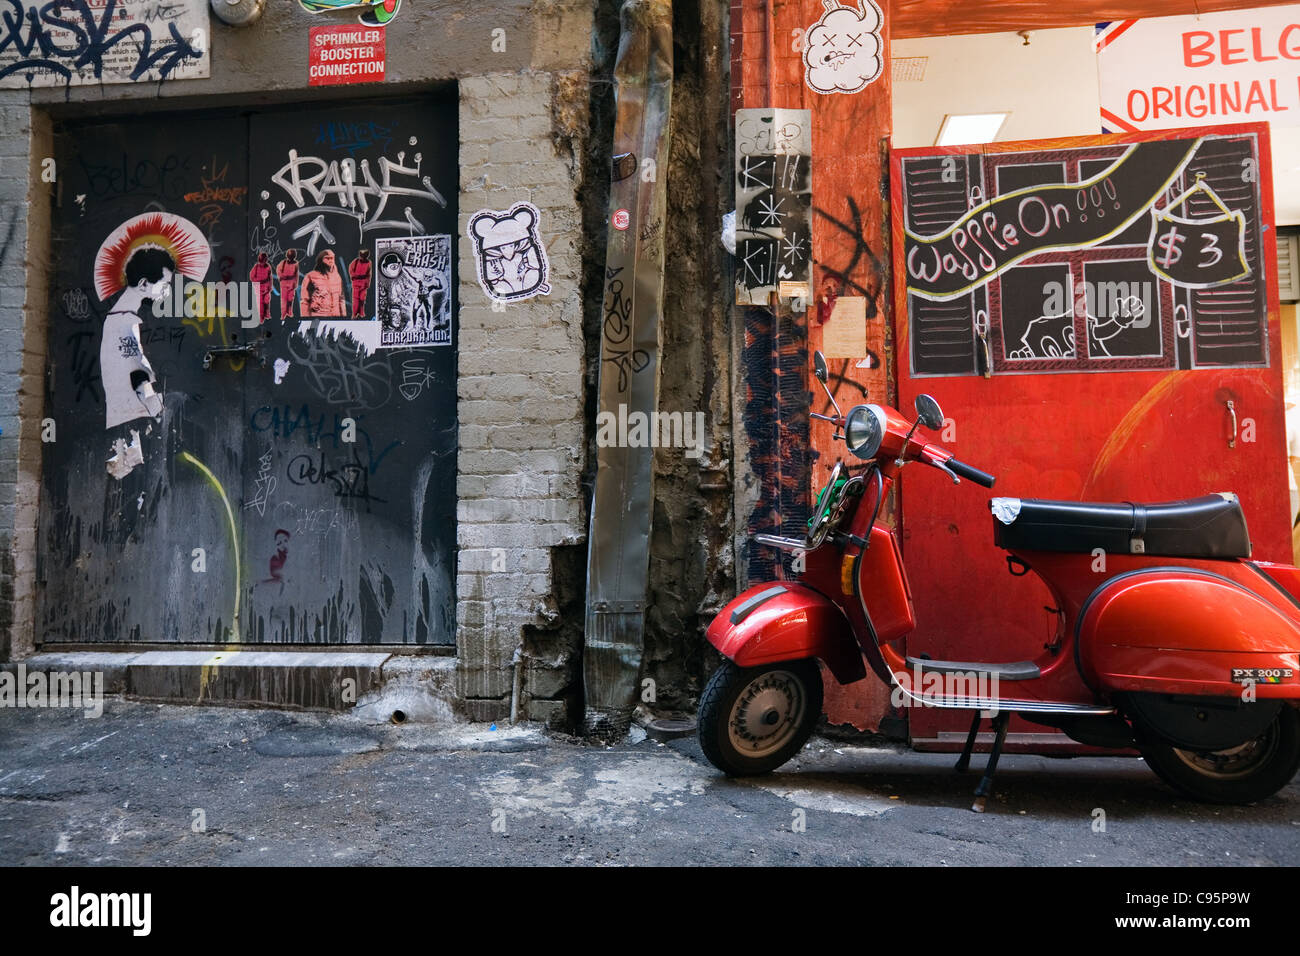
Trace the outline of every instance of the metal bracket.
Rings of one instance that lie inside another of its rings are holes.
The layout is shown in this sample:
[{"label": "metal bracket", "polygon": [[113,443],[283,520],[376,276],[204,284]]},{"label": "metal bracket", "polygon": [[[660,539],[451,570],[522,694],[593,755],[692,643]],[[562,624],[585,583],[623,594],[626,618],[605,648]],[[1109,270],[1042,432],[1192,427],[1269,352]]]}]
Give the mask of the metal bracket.
[{"label": "metal bracket", "polygon": [[204,370],[209,370],[215,357],[225,356],[233,359],[237,357],[250,357],[259,360],[261,365],[265,367],[267,363],[266,357],[261,354],[261,344],[260,340],[249,344],[209,348],[205,351],[202,366]]}]

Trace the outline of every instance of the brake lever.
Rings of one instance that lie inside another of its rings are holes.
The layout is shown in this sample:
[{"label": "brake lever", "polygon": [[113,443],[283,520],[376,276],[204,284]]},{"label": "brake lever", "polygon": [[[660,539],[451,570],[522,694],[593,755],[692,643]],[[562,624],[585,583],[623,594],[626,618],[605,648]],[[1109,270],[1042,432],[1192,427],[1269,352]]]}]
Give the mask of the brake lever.
[{"label": "brake lever", "polygon": [[948,466],[946,462],[934,462],[933,465],[951,476],[954,484],[960,484],[961,480],[959,476],[951,469]]}]

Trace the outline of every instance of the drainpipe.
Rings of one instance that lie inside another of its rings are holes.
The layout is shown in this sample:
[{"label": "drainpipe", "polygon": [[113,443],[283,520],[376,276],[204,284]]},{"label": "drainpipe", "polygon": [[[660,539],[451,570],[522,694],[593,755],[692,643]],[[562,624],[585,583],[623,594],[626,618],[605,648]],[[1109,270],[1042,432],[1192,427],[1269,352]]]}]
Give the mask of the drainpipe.
[{"label": "drainpipe", "polygon": [[664,254],[664,235],[673,62],[671,0],[626,0],[620,12],[621,36],[614,71],[616,106],[601,340],[597,416],[597,438],[613,429],[617,441],[597,443],[597,468],[590,522],[583,665],[585,698],[584,732],[618,740],[627,732],[636,703],[643,649],[653,502],[653,446],[628,447],[628,435],[642,414],[648,427],[658,406]]}]

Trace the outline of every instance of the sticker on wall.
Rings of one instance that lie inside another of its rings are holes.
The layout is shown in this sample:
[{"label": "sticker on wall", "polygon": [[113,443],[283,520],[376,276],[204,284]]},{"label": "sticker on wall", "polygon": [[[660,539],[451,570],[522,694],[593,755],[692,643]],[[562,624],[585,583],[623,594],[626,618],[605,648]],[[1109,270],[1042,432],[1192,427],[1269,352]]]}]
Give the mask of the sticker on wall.
[{"label": "sticker on wall", "polygon": [[353,10],[360,10],[359,21],[367,26],[386,26],[397,14],[401,7],[402,0],[299,0],[300,7],[311,14],[332,13]]},{"label": "sticker on wall", "polygon": [[155,316],[154,303],[171,294],[173,279],[179,276],[202,281],[211,261],[211,250],[203,233],[193,222],[172,214],[157,212],[133,217],[114,230],[101,244],[94,261],[95,292],[103,303],[116,296],[104,320],[100,351],[101,379],[106,405],[106,430],[139,418],[158,418],[162,410],[162,395],[155,391],[156,375],[140,345],[140,323]]},{"label": "sticker on wall", "polygon": [[466,233],[474,243],[478,280],[486,295],[495,300],[505,301],[520,300],[551,292],[547,282],[549,267],[547,256],[536,231],[540,214],[535,206],[527,202],[518,202],[505,212],[485,209],[475,213],[469,220]]},{"label": "sticker on wall", "polygon": [[806,85],[817,93],[857,93],[880,77],[883,67],[881,32],[884,16],[874,0],[857,0],[858,7],[842,5],[835,0],[822,0],[825,11],[819,21],[806,32],[803,47]]},{"label": "sticker on wall", "polygon": [[377,265],[376,309],[382,327],[380,347],[442,346],[451,344],[452,303],[451,298],[451,238],[448,234],[397,238],[377,239],[374,253]]}]

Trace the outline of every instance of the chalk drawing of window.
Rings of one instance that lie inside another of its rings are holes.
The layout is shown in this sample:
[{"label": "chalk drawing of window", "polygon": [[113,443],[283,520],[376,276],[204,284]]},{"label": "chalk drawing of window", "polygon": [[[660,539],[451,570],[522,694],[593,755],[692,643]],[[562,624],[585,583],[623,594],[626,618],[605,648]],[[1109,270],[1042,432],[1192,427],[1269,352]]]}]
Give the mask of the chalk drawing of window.
[{"label": "chalk drawing of window", "polygon": [[1065,164],[1061,162],[1045,162],[1041,163],[1023,163],[999,166],[996,170],[997,195],[1003,195],[1016,190],[1034,186],[1063,183],[1067,181]]},{"label": "chalk drawing of window", "polygon": [[1113,358],[1160,358],[1164,356],[1164,326],[1162,305],[1162,285],[1151,272],[1144,258],[1131,260],[1105,260],[1084,262],[1081,303],[1086,317],[1088,358],[1093,360]]},{"label": "chalk drawing of window", "polygon": [[[1243,212],[1249,227],[1245,232],[1245,258],[1251,274],[1238,282],[1206,289],[1189,289],[1183,299],[1189,317],[1194,367],[1264,366],[1268,364],[1266,289],[1259,237],[1260,205],[1258,182],[1243,174],[1246,162],[1257,163],[1258,146],[1255,135],[1207,137],[1186,169],[1180,184],[1170,188],[1175,195],[1191,187],[1198,173],[1204,173],[1204,181],[1228,209]],[[1187,200],[1185,214],[1192,218],[1217,216],[1221,211],[1207,194],[1195,193]]]},{"label": "chalk drawing of window", "polygon": [[[944,301],[936,301],[915,295],[908,296],[912,374],[918,376],[977,374],[975,317],[981,310],[987,315],[987,293],[981,288],[967,295]],[[906,227],[916,235],[928,236],[946,231],[969,210],[973,196],[981,195],[981,159],[978,154],[907,158],[902,163],[906,200],[904,205]]]},{"label": "chalk drawing of window", "polygon": [[1003,273],[998,280],[1002,353],[1008,366],[1014,367],[1015,363],[1049,360],[1072,360],[1077,356],[1075,326],[1073,281],[1068,264],[1049,263],[1044,265],[1022,266]]}]

